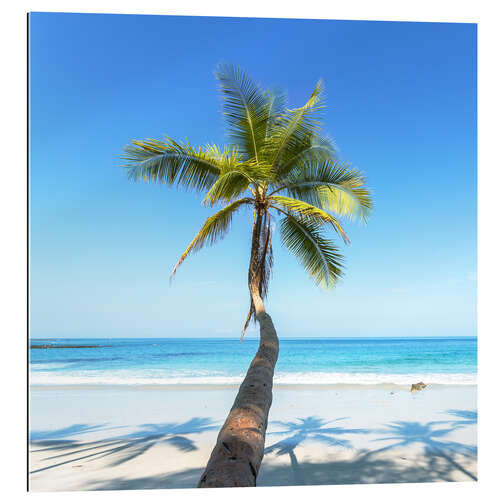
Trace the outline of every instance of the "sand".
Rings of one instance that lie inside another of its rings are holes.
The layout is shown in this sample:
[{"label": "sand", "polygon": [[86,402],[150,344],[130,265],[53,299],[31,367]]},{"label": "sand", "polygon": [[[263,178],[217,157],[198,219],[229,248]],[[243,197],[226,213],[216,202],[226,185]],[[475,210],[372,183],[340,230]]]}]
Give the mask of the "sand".
[{"label": "sand", "polygon": [[[412,395],[406,386],[276,386],[266,441],[267,448],[257,482],[260,486],[450,481],[472,481],[476,479],[476,386],[432,386]],[[218,431],[233,401],[237,388],[225,386],[67,387],[32,387],[30,395],[30,423],[31,435],[29,477],[31,491],[61,491],[127,489],[187,488],[195,487],[215,442]]]}]

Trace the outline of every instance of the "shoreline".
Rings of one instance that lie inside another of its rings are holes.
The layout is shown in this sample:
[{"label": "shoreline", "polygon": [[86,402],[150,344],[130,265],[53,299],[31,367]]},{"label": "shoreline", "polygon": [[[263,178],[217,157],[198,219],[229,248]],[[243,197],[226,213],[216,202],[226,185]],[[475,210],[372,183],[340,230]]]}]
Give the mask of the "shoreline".
[{"label": "shoreline", "polygon": [[[29,384],[29,390],[82,390],[86,389],[97,390],[162,390],[172,391],[223,390],[237,390],[240,384],[212,384],[208,383],[192,384],[175,383],[169,384],[161,383],[163,384],[48,384],[44,385],[40,384]],[[338,384],[290,384],[274,383],[273,390],[372,390],[388,390],[405,391],[410,392],[411,384],[393,384],[389,383],[355,384],[342,383]],[[477,384],[445,384],[429,383],[426,388],[419,392],[434,390],[470,388],[477,389]],[[417,379],[415,383],[421,381]]]}]

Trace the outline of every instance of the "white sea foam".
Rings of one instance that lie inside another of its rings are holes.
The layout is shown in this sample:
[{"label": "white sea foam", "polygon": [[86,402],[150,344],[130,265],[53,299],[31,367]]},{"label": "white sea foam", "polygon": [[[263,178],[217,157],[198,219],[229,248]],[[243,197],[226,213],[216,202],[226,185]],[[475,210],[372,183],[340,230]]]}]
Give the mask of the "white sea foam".
[{"label": "white sea foam", "polygon": [[475,385],[477,382],[475,373],[426,373],[392,374],[368,373],[304,372],[306,373],[296,373],[276,374],[275,383],[280,384],[302,384],[306,385],[331,384],[354,384],[367,385],[386,384],[407,385],[421,381],[430,384],[463,385]]},{"label": "white sea foam", "polygon": [[70,364],[65,362],[49,362],[51,363],[35,364],[31,364],[30,369],[32,371],[43,371],[57,369],[61,369],[71,365]]},{"label": "white sea foam", "polygon": [[[75,372],[71,375],[67,373],[31,372],[30,383],[34,385],[116,385],[125,386],[156,385],[160,386],[181,385],[239,385],[242,381],[245,374],[230,376],[219,374],[212,374],[208,372],[166,374],[155,370],[154,374],[141,371],[117,370],[105,372]],[[477,383],[476,373],[420,373],[398,374],[359,373],[320,372],[279,372],[275,374],[274,385],[332,385],[336,384],[363,385],[392,384],[405,386],[422,381],[428,384],[459,385],[473,385]]]}]

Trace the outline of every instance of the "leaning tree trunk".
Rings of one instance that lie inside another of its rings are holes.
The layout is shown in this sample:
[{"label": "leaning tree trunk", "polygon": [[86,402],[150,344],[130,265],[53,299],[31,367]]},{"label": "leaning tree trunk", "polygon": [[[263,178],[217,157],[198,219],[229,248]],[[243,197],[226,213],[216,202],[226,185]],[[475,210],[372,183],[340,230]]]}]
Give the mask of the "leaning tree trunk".
[{"label": "leaning tree trunk", "polygon": [[255,486],[264,451],[265,436],[272,399],[272,391],[274,368],[278,357],[279,343],[271,317],[266,313],[259,289],[259,246],[263,211],[257,208],[256,218],[253,230],[251,256],[249,270],[249,286],[256,317],[260,327],[260,345],[243,381],[229,414],[218,436],[217,441],[204,472],[197,487],[238,487]]}]

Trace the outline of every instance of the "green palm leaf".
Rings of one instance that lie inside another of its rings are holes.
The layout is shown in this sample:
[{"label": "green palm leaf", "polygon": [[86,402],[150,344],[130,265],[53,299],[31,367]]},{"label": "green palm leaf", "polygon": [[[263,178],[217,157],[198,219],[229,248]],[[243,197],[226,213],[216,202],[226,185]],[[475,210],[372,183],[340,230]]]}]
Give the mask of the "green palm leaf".
[{"label": "green palm leaf", "polygon": [[228,202],[235,198],[241,196],[248,188],[254,196],[259,185],[266,182],[269,177],[270,170],[268,166],[259,164],[253,162],[249,163],[239,163],[223,167],[219,176],[208,192],[203,202],[211,206],[220,201]]},{"label": "green palm leaf", "polygon": [[267,122],[270,116],[272,108],[269,97],[259,86],[250,79],[246,73],[236,66],[226,64],[222,64],[217,67],[216,73],[223,99],[223,107],[224,115],[229,126],[229,133],[232,141],[239,146],[246,155],[248,160],[259,161],[259,154],[265,139],[267,130]]},{"label": "green palm leaf", "polygon": [[323,84],[320,80],[316,85],[310,97],[305,105],[300,108],[288,110],[281,114],[274,127],[272,133],[266,142],[264,150],[265,154],[266,162],[273,166],[273,167],[278,174],[282,165],[288,164],[290,159],[296,156],[298,150],[308,147],[311,143],[311,138],[319,131],[320,123],[317,114],[319,110],[323,108]]},{"label": "green palm leaf", "polygon": [[332,287],[342,275],[342,262],[343,258],[331,241],[324,238],[321,234],[321,224],[316,222],[304,219],[299,219],[291,215],[287,215],[281,221],[280,226],[282,242],[300,261],[312,279],[320,286],[324,288]]},{"label": "green palm leaf", "polygon": [[299,168],[305,164],[314,164],[334,159],[337,155],[337,150],[335,145],[330,138],[313,133],[305,137],[303,141],[295,143],[295,148],[291,147],[288,148],[286,157],[280,165],[279,170],[276,176],[278,182],[285,180],[287,175],[295,168]]},{"label": "green palm leaf", "polygon": [[363,174],[358,170],[353,168],[347,163],[331,159],[318,163],[310,163],[297,165],[282,182],[281,186],[272,194],[283,190],[293,197],[342,216],[346,216],[352,219],[358,219],[366,221],[373,208],[370,191],[366,188],[366,180]]},{"label": "green palm leaf", "polygon": [[198,233],[183,253],[174,267],[170,277],[172,279],[180,265],[182,264],[189,254],[194,253],[200,250],[206,245],[212,245],[224,237],[228,232],[234,213],[243,205],[252,203],[252,198],[242,198],[228,205],[207,219]]},{"label": "green palm leaf", "polygon": [[125,147],[122,158],[126,162],[123,166],[127,168],[129,178],[136,181],[144,181],[164,183],[171,185],[176,182],[180,186],[194,189],[199,191],[209,189],[216,180],[225,161],[224,155],[220,154],[215,146],[193,149],[188,143],[183,144],[168,137],[163,141],[148,139],[141,141],[131,141],[131,145]]},{"label": "green palm leaf", "polygon": [[252,178],[248,176],[245,172],[234,170],[221,175],[212,186],[204,198],[203,203],[207,205],[212,206],[220,201],[224,201],[228,202],[244,193],[249,187],[252,181]]},{"label": "green palm leaf", "polygon": [[280,88],[274,88],[264,90],[264,97],[267,101],[266,106],[267,111],[266,122],[266,138],[271,135],[273,128],[276,124],[279,118],[286,110],[287,98],[286,94]]},{"label": "green palm leaf", "polygon": [[350,243],[350,241],[338,220],[330,214],[322,209],[303,201],[287,197],[277,195],[268,197],[274,208],[280,207],[288,213],[294,214],[298,219],[307,219],[320,224],[326,224],[331,225],[342,238],[345,243]]}]

